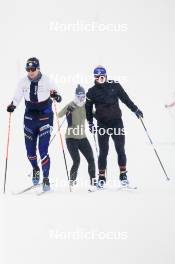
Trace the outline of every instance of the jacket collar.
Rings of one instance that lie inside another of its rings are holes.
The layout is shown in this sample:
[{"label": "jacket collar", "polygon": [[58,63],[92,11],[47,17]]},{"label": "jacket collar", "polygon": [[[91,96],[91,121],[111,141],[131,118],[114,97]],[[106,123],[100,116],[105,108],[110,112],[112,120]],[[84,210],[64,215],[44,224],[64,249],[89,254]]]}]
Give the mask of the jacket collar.
[{"label": "jacket collar", "polygon": [[28,76],[27,76],[30,81],[33,82],[37,82],[41,79],[42,75],[42,73],[40,71],[37,76],[33,79],[32,79]]}]

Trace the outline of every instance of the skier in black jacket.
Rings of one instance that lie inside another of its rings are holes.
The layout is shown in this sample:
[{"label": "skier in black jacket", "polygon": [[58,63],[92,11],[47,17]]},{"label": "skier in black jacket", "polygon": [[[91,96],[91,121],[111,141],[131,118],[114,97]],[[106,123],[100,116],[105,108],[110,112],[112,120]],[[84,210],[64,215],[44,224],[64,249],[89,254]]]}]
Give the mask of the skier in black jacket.
[{"label": "skier in black jacket", "polygon": [[129,184],[127,177],[126,164],[126,157],[124,145],[125,145],[125,139],[124,128],[122,120],[122,114],[119,105],[119,99],[132,111],[135,113],[138,118],[143,117],[143,114],[138,108],[131,100],[127,94],[119,83],[114,81],[109,81],[107,78],[107,74],[105,68],[101,66],[97,66],[94,70],[95,85],[88,90],[86,97],[86,116],[89,124],[89,128],[92,133],[96,133],[96,129],[93,123],[93,106],[94,104],[96,109],[95,116],[97,120],[97,125],[99,149],[100,150],[98,162],[99,174],[99,187],[103,187],[104,183],[106,183],[106,179],[105,174],[107,163],[107,158],[109,146],[109,137],[111,136],[114,142],[115,146],[118,156],[118,163],[120,170],[120,180],[122,186],[128,186]]}]

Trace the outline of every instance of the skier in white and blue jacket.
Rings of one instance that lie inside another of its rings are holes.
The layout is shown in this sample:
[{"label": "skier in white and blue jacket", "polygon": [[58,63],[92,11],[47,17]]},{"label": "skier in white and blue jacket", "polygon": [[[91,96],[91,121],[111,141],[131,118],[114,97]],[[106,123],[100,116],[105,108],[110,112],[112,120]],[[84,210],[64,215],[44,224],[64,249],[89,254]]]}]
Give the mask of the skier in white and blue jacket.
[{"label": "skier in white and blue jacket", "polygon": [[40,178],[40,171],[37,160],[37,155],[36,151],[37,147],[37,138],[38,140],[38,147],[40,155],[43,174],[43,190],[45,191],[50,190],[49,174],[50,166],[50,158],[48,153],[48,149],[52,127],[53,127],[53,123],[52,98],[58,102],[61,102],[61,97],[58,92],[55,84],[46,76],[41,73],[40,68],[39,60],[34,57],[27,60],[26,66],[27,76],[19,82],[17,90],[11,103],[7,108],[7,112],[13,112],[20,102],[24,96],[25,101],[24,128],[25,141],[27,156],[33,168],[33,178],[32,180],[34,185],[39,184]]}]

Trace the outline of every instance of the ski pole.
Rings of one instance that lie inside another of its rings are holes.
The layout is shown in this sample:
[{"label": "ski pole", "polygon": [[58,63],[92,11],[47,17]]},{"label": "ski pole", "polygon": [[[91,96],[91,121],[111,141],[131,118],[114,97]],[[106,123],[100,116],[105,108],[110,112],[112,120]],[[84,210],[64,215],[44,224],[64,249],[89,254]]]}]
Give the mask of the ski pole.
[{"label": "ski pole", "polygon": [[139,118],[147,135],[150,142],[153,148],[155,153],[162,168],[166,178],[166,180],[170,180],[170,178],[168,176],[162,163],[162,161],[161,161],[156,149],[155,148],[152,140],[147,130],[142,118],[141,117]]},{"label": "ski pole", "polygon": [[[65,165],[67,175],[68,183],[70,182],[69,177],[68,168],[66,159],[66,155],[65,154],[63,141],[60,129],[58,130],[61,144],[63,154]],[[57,122],[58,128],[60,127],[59,122],[59,118],[56,105],[56,101],[54,99],[54,106],[57,119]],[[69,183],[70,193],[71,191],[71,187]]]},{"label": "ski pole", "polygon": [[62,122],[58,128],[58,130],[57,131],[51,139],[49,145],[49,147],[55,138],[57,134],[60,130],[66,119],[66,117],[65,117]]},{"label": "ski pole", "polygon": [[11,122],[11,112],[9,115],[8,130],[7,144],[6,151],[6,160],[5,169],[4,184],[4,189],[3,193],[5,194],[6,188],[6,182],[7,174],[8,160],[9,145],[10,140],[10,136]]},{"label": "ski pole", "polygon": [[[98,151],[96,137],[94,132],[93,135],[95,146],[97,157],[97,161],[99,157]],[[107,177],[107,168],[106,166],[105,175],[106,173],[106,179]]]},{"label": "ski pole", "polygon": [[[60,130],[66,119],[66,116],[60,125],[56,133],[54,134],[49,143],[49,147],[55,138],[59,130]],[[28,177],[31,177],[32,175],[33,169],[30,173],[29,175],[28,173]],[[41,160],[41,157],[38,161],[38,164]],[[68,112],[68,114],[69,114],[69,113]]]}]

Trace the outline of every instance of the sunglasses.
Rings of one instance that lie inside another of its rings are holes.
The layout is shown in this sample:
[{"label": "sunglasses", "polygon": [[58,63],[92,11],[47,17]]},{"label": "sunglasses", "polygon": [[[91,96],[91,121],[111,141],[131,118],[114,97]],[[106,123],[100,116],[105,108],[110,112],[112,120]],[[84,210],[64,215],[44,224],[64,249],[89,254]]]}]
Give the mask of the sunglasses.
[{"label": "sunglasses", "polygon": [[85,95],[77,95],[77,97],[79,101],[83,101],[86,97]]},{"label": "sunglasses", "polygon": [[80,95],[82,96],[77,95],[77,98],[80,100],[84,100],[86,96],[84,95],[85,96]]},{"label": "sunglasses", "polygon": [[94,75],[95,80],[96,79],[99,79],[100,77],[104,77],[105,79],[106,75]]},{"label": "sunglasses", "polygon": [[35,72],[36,70],[36,68],[26,68],[27,73],[28,72],[32,71],[30,72]]}]

